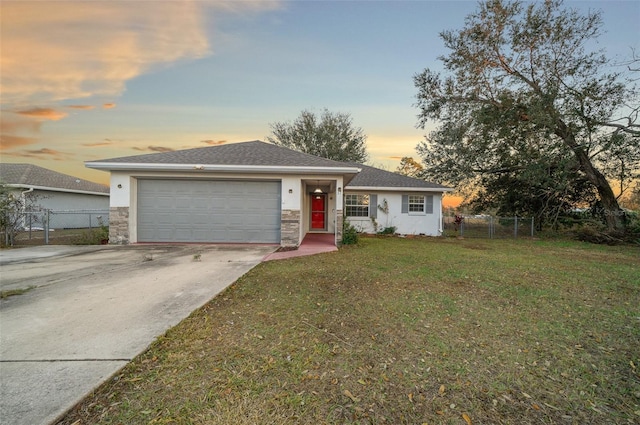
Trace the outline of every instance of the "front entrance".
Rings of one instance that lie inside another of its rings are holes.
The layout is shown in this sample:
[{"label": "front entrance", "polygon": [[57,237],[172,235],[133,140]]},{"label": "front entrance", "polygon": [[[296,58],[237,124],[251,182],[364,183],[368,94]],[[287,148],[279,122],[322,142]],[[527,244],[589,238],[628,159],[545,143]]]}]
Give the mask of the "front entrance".
[{"label": "front entrance", "polygon": [[312,194],[311,199],[311,223],[310,230],[314,230],[318,231],[327,229],[326,214],[326,194]]}]

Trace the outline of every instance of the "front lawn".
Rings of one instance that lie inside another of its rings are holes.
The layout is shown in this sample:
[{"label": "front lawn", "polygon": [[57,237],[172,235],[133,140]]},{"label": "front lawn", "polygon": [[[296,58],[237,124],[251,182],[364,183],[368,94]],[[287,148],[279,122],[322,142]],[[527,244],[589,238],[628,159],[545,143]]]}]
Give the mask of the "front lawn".
[{"label": "front lawn", "polygon": [[363,238],[358,246],[343,247],[339,252],[260,264],[218,297],[186,319],[68,414],[59,424],[425,424],[628,424],[640,422],[640,249],[633,247],[608,247],[562,241]]}]

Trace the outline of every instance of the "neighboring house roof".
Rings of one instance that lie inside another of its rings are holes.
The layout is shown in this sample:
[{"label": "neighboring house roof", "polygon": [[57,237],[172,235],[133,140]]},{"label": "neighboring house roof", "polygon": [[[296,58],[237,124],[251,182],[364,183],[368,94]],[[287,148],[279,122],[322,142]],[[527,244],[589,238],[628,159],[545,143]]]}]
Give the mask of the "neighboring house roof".
[{"label": "neighboring house roof", "polygon": [[453,190],[446,186],[403,175],[364,165],[356,165],[362,170],[349,183],[345,188],[347,190],[369,190],[373,189],[395,191],[401,190],[408,191],[430,191],[445,192]]},{"label": "neighboring house roof", "polygon": [[31,188],[43,190],[66,192],[90,194],[105,196],[109,196],[109,188],[103,185],[68,175],[60,173],[41,167],[30,164],[22,164],[0,163],[0,182],[11,187],[28,189]]},{"label": "neighboring house roof", "polygon": [[358,172],[359,167],[341,162],[331,160],[304,153],[256,140],[254,141],[159,153],[123,157],[87,162],[86,167],[108,170],[197,170],[220,171],[274,172],[298,172],[302,169],[313,171],[328,171],[354,174]]}]

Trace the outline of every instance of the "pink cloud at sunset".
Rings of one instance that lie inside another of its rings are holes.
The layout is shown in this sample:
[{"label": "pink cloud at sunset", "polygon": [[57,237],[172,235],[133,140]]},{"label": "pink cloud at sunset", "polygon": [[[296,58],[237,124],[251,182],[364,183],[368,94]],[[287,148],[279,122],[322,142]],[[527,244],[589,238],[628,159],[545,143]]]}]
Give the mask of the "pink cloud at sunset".
[{"label": "pink cloud at sunset", "polygon": [[116,107],[116,104],[114,103],[105,103],[102,105],[103,109],[111,109]]},{"label": "pink cloud at sunset", "polygon": [[61,119],[67,116],[67,113],[50,108],[33,108],[31,109],[16,111],[17,114],[28,117],[39,119],[56,121]]},{"label": "pink cloud at sunset", "polygon": [[13,149],[22,146],[33,144],[37,142],[37,138],[10,135],[2,133],[0,136],[0,151],[3,151]]},{"label": "pink cloud at sunset", "polygon": [[211,0],[194,1],[130,2],[123,1],[103,2],[3,2],[1,20],[2,49],[0,54],[2,103],[39,103],[98,96],[119,96],[124,90],[126,82],[158,66],[180,60],[201,58],[212,53],[208,37],[204,9],[273,9],[276,4],[272,2],[219,2]]}]

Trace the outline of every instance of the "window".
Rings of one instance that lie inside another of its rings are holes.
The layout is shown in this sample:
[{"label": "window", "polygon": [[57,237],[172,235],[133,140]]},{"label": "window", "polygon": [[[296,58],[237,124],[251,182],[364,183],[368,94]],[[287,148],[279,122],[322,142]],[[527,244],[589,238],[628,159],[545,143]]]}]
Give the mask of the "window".
[{"label": "window", "polygon": [[402,195],[402,207],[401,212],[404,214],[410,213],[409,214],[421,215],[424,214],[433,214],[433,195]]},{"label": "window", "polygon": [[424,200],[424,196],[420,195],[409,195],[408,199],[409,213],[415,212],[424,213],[424,209],[425,205]]},{"label": "window", "polygon": [[369,195],[357,194],[346,194],[345,197],[346,217],[369,217]]}]

